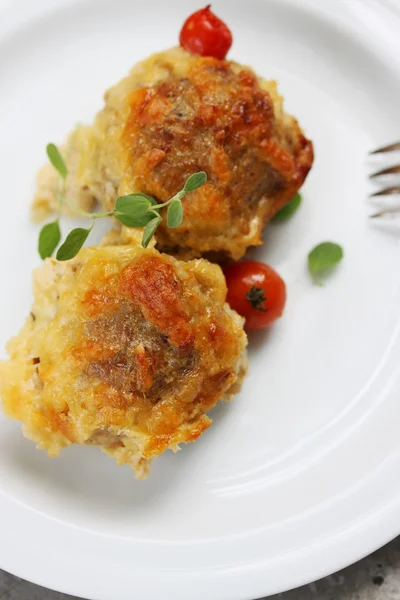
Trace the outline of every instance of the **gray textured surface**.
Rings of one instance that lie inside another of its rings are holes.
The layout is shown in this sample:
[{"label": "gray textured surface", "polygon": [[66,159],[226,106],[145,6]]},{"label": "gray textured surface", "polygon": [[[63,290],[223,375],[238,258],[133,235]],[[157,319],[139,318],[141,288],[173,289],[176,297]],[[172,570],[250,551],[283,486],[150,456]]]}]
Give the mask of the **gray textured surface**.
[{"label": "gray textured surface", "polygon": [[[338,573],[299,589],[270,597],[269,600],[400,600],[400,537],[367,558]],[[0,571],[0,600],[74,600],[71,596],[53,592],[26,582]]]}]

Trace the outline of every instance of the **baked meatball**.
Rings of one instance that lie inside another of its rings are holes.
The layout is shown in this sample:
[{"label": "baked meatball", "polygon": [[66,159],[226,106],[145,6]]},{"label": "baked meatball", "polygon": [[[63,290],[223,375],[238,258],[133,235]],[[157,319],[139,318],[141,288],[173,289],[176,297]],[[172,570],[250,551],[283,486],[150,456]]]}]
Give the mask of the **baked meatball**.
[{"label": "baked meatball", "polygon": [[[313,161],[313,149],[294,118],[285,114],[275,83],[258,78],[251,70],[231,61],[193,55],[178,47],[149,57],[132,69],[129,75],[105,94],[105,107],[97,116],[92,127],[80,127],[70,136],[64,151],[70,174],[67,180],[67,191],[72,200],[87,209],[97,200],[109,210],[113,209],[117,196],[139,191],[152,195],[160,202],[166,201],[183,187],[185,180],[196,171],[204,170],[208,176],[207,184],[184,198],[184,218],[180,227],[170,230],[164,221],[158,229],[156,236],[159,249],[194,257],[211,253],[235,259],[241,258],[249,246],[260,245],[263,225],[295,194],[304,181]],[[34,207],[37,214],[54,207],[57,176],[48,166],[40,175]]]},{"label": "baked meatball", "polygon": [[151,460],[168,448],[177,451],[179,443],[194,441],[212,422],[206,414],[221,398],[229,399],[239,388],[246,369],[246,336],[243,330],[243,320],[225,303],[226,283],[220,268],[202,259],[183,263],[170,256],[132,244],[124,246],[85,248],[73,260],[62,263],[49,258],[34,274],[34,301],[31,314],[21,332],[8,345],[10,359],[0,364],[0,388],[4,410],[8,416],[22,421],[26,435],[52,456],[58,455],[61,449],[74,443],[98,445],[121,464],[129,464],[139,477],[146,477]]}]

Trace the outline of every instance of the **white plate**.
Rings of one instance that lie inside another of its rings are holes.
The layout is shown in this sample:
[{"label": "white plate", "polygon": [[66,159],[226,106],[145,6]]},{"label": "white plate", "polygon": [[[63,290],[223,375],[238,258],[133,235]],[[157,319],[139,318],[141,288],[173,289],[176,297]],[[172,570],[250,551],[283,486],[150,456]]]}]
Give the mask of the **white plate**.
[{"label": "white plate", "polygon": [[[367,151],[400,136],[400,79],[399,7],[389,0],[301,0],[214,0],[214,10],[224,17],[234,32],[233,58],[254,66],[259,73],[278,80],[287,104],[315,143],[316,163],[304,189],[304,206],[288,224],[268,228],[264,249],[256,254],[276,267],[287,281],[289,300],[284,318],[266,334],[254,337],[250,349],[250,373],[242,393],[230,404],[214,410],[214,424],[197,443],[158,459],[147,482],[135,481],[129,468],[119,468],[97,449],[73,447],[53,462],[20,435],[20,425],[0,417],[0,567],[25,578],[60,591],[99,600],[152,599],[156,598],[238,600],[250,599],[297,586],[340,568],[370,552],[400,532],[400,350],[399,327],[400,297],[399,240],[372,228],[366,217],[370,213]],[[3,3],[0,21],[0,152],[2,219],[0,224],[1,288],[1,345],[17,331],[31,304],[30,271],[39,261],[36,252],[37,229],[27,219],[35,172],[45,159],[44,148],[48,141],[60,142],[75,122],[89,120],[101,106],[102,92],[142,56],[175,44],[181,23],[200,0],[63,0]],[[345,260],[323,289],[312,285],[304,266],[309,248],[327,238],[344,244]]]}]

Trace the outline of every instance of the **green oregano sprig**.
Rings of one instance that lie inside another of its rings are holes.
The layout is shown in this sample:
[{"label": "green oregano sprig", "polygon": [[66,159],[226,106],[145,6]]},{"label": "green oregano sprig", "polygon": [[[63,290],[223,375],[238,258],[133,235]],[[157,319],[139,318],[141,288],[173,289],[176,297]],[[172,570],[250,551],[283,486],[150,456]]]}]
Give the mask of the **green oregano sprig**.
[{"label": "green oregano sprig", "polygon": [[56,220],[43,226],[39,235],[38,250],[42,259],[52,256],[60,241],[61,237],[59,222],[63,205],[65,201],[72,211],[92,220],[91,226],[87,229],[83,228],[72,229],[58,250],[56,256],[57,260],[63,261],[71,259],[78,253],[92,230],[96,219],[113,216],[125,226],[136,228],[144,228],[141,245],[146,248],[154,235],[157,228],[163,220],[159,212],[163,208],[167,208],[167,227],[172,228],[180,227],[183,219],[183,209],[182,200],[185,195],[201,187],[208,180],[205,171],[198,172],[189,177],[181,190],[166,202],[160,204],[152,197],[143,193],[134,193],[119,197],[116,201],[114,210],[103,213],[89,213],[72,204],[66,197],[65,182],[68,171],[60,152],[54,144],[48,144],[46,151],[51,164],[58,172],[62,180],[61,190],[58,194],[58,214]]}]

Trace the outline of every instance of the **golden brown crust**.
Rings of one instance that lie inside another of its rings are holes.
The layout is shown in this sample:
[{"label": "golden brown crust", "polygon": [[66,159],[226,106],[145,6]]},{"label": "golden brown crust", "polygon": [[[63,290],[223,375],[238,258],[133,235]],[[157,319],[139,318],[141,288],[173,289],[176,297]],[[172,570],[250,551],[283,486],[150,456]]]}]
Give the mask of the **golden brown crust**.
[{"label": "golden brown crust", "polygon": [[184,263],[150,249],[120,247],[84,248],[72,262],[58,263],[50,259],[36,274],[36,291],[32,314],[22,331],[9,345],[10,359],[0,366],[0,384],[3,406],[8,415],[23,421],[26,434],[52,455],[57,455],[62,448],[71,444],[98,444],[120,463],[129,463],[140,477],[147,474],[149,461],[168,448],[176,449],[179,443],[194,440],[212,423],[205,413],[240,382],[244,374],[242,355],[246,342],[241,319],[225,305],[226,283],[219,268],[202,260]]},{"label": "golden brown crust", "polygon": [[134,302],[138,304],[145,318],[163,332],[175,346],[179,348],[192,347],[194,340],[194,333],[182,300],[183,289],[172,265],[168,264],[156,257],[144,257],[127,267],[122,274],[122,288]]},{"label": "golden brown crust", "polygon": [[[65,152],[70,174],[67,179],[67,190],[76,202],[86,204],[96,197],[108,210],[113,209],[117,196],[136,191],[148,192],[162,202],[174,195],[194,171],[205,170],[208,175],[208,183],[184,198],[185,215],[182,225],[176,229],[170,229],[163,223],[157,231],[157,247],[185,258],[206,255],[218,260],[222,255],[239,260],[249,246],[261,244],[262,227],[291,198],[304,182],[313,160],[312,144],[303,134],[296,120],[283,112],[282,99],[277,93],[275,83],[261,80],[249,69],[232,62],[192,55],[180,48],[174,48],[150,57],[135,67],[128,76],[106,93],[104,108],[97,116],[93,127],[80,128],[71,136]],[[42,176],[35,204],[37,211],[49,204],[50,172],[46,171]]]},{"label": "golden brown crust", "polygon": [[[198,57],[191,64],[185,76],[180,78],[173,75],[154,86],[135,90],[130,97],[130,112],[121,141],[126,152],[126,172],[140,189],[164,202],[182,188],[186,179],[195,171],[204,170],[208,176],[208,183],[184,201],[185,215],[181,227],[172,230],[162,223],[157,234],[158,245],[169,252],[174,246],[187,247],[200,254],[206,252],[222,252],[238,260],[249,246],[261,243],[261,229],[264,223],[292,197],[302,184],[312,163],[312,144],[303,136],[295,121],[291,125],[297,137],[288,139],[275,117],[273,103],[270,94],[261,88],[256,76],[247,69],[236,71],[228,61]],[[253,233],[250,228],[255,221],[259,224]]]}]

